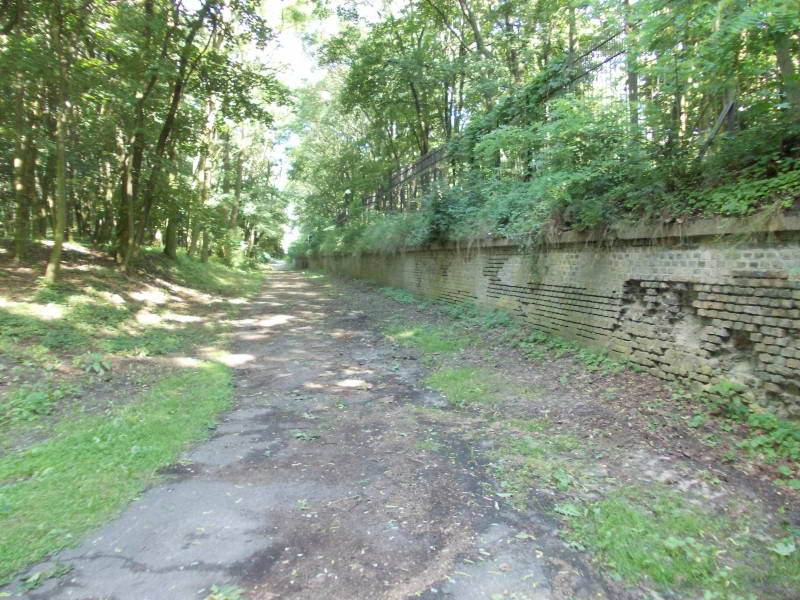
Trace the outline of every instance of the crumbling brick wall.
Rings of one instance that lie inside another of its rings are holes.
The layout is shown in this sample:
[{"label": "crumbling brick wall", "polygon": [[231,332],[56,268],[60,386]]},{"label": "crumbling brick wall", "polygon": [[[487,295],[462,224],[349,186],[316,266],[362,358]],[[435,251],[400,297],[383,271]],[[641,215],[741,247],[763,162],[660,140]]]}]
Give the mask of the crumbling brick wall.
[{"label": "crumbling brick wall", "polygon": [[[800,415],[800,219],[787,219],[743,234],[739,222],[702,222],[689,229],[661,231],[657,237],[634,232],[624,238],[612,240],[570,234],[536,249],[524,249],[504,240],[484,243],[467,249],[450,246],[428,247],[402,253],[320,257],[311,259],[314,266],[377,282],[445,302],[470,302],[486,308],[506,310],[548,333],[622,356],[659,378],[707,384],[728,380],[749,386],[748,397],[787,417]],[[722,223],[734,232],[720,233]]]}]

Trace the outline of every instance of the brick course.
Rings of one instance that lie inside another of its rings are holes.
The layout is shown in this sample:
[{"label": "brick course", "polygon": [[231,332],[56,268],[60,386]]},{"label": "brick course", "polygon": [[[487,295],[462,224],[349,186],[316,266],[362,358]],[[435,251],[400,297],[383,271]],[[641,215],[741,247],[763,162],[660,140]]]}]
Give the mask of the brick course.
[{"label": "brick course", "polygon": [[513,246],[507,240],[487,242],[472,248],[432,247],[392,254],[314,257],[310,265],[409,291],[431,299],[453,303],[470,302],[482,307],[507,311],[545,331],[627,359],[659,378],[687,380],[702,385],[728,379],[749,386],[754,400],[784,416],[800,417],[800,227],[786,227],[779,233],[751,232],[747,235],[708,235],[708,228],[694,227],[698,234],[691,237],[663,235],[657,239],[619,239],[611,243],[571,234],[535,251]]}]

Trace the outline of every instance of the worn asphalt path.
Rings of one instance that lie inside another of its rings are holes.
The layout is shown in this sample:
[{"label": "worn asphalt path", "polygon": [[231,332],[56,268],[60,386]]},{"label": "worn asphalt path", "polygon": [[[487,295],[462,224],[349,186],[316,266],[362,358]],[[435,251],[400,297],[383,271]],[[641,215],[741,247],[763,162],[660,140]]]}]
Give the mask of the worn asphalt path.
[{"label": "worn asphalt path", "polygon": [[[72,568],[67,575],[20,596],[33,599],[151,600],[207,598],[212,585],[237,587],[245,592],[242,598],[363,599],[445,598],[492,599],[604,598],[609,595],[578,554],[565,547],[548,517],[522,519],[484,492],[480,467],[472,460],[468,442],[437,422],[427,421],[419,407],[443,402],[419,383],[424,371],[416,360],[382,336],[367,311],[354,310],[348,296],[321,280],[281,270],[271,275],[261,295],[248,304],[234,323],[234,339],[228,360],[235,368],[236,400],[210,439],[187,452],[182,461],[164,470],[164,477],[113,521],[51,560]],[[426,451],[420,443],[434,438],[444,450]]]}]

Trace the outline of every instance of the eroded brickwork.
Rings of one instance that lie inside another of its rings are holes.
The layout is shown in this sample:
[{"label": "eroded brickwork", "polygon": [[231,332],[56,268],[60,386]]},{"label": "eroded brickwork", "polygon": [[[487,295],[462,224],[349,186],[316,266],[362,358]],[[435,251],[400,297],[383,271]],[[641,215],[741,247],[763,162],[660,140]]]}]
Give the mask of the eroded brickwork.
[{"label": "eroded brickwork", "polygon": [[800,416],[800,241],[795,230],[767,240],[764,236],[733,239],[705,236],[651,240],[635,239],[608,244],[575,241],[533,252],[502,244],[469,249],[445,248],[417,250],[400,254],[376,254],[353,257],[341,256],[312,259],[312,265],[410,291],[425,297],[453,303],[469,302],[484,307],[508,311],[549,333],[625,357],[659,378],[688,380],[702,385],[727,380],[743,383],[752,390],[752,399],[783,415]]}]

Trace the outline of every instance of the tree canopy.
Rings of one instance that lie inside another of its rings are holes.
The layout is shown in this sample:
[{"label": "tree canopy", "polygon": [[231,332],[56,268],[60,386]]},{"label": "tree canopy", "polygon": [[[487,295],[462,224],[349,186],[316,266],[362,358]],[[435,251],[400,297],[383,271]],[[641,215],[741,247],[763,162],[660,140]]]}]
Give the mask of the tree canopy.
[{"label": "tree canopy", "polygon": [[174,257],[179,245],[206,260],[212,252],[228,262],[239,254],[255,258],[265,252],[279,253],[285,201],[274,185],[270,105],[287,101],[287,90],[263,63],[253,59],[270,41],[273,33],[261,15],[259,0],[207,0],[188,2],[177,0],[6,0],[0,4],[0,62],[6,92],[0,99],[0,147],[6,159],[0,172],[0,234],[13,238],[16,257],[24,258],[28,239],[52,236],[54,243],[46,278],[54,280],[58,272],[61,243],[70,235],[109,247],[123,268],[131,270],[139,248],[161,238],[165,254]]},{"label": "tree canopy", "polygon": [[295,150],[293,175],[303,234],[295,252],[352,252],[397,248],[434,240],[476,238],[494,234],[535,241],[542,232],[608,226],[629,220],[652,219],[667,221],[709,214],[746,215],[767,208],[782,210],[794,207],[800,186],[800,5],[790,0],[558,0],[485,2],[481,0],[414,0],[369,22],[348,12],[339,33],[318,45],[318,61],[330,68],[328,80],[305,92],[298,114],[301,142]]},{"label": "tree canopy", "polygon": [[[800,185],[800,5],[794,0],[412,0],[404,3],[359,3],[352,0],[302,0],[282,5],[281,16],[305,41],[324,77],[290,91],[265,60],[276,37],[260,0],[0,0],[0,70],[7,89],[0,101],[0,148],[6,158],[0,171],[0,236],[14,239],[13,252],[22,259],[29,239],[53,238],[48,280],[57,277],[61,244],[70,235],[106,247],[129,272],[141,247],[159,243],[168,257],[179,251],[229,261],[278,254],[289,203],[303,231],[294,252],[354,252],[405,247],[435,240],[463,240],[495,235],[535,241],[545,232],[604,227],[641,219],[672,221],[699,215],[742,215],[795,208]],[[290,147],[291,179],[285,187],[275,164]],[[276,126],[274,116],[278,105],[293,105],[293,122]],[[313,24],[336,21],[333,30]],[[299,62],[288,69],[309,70]]]}]

